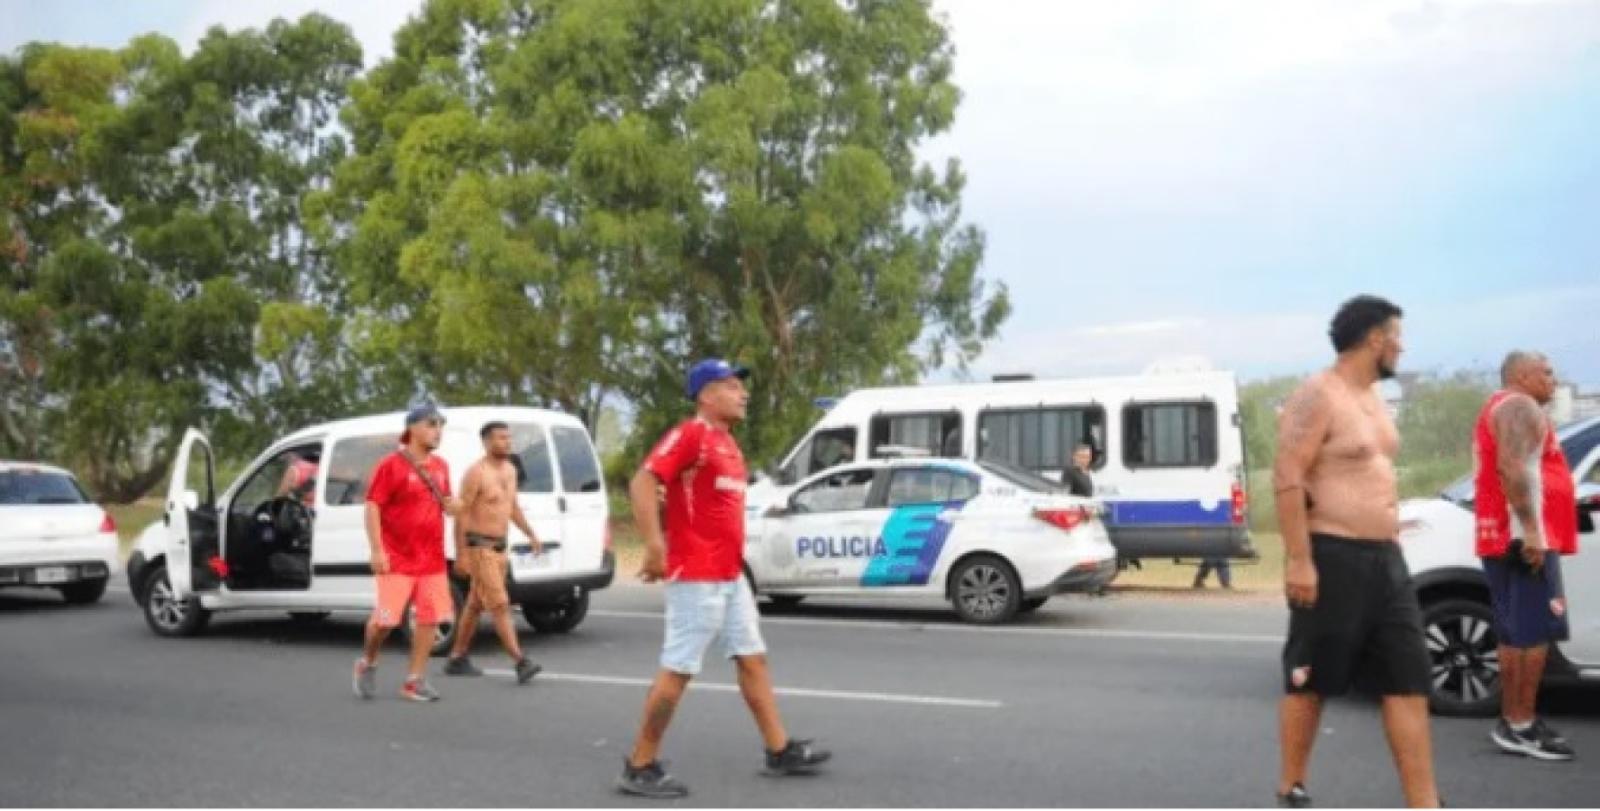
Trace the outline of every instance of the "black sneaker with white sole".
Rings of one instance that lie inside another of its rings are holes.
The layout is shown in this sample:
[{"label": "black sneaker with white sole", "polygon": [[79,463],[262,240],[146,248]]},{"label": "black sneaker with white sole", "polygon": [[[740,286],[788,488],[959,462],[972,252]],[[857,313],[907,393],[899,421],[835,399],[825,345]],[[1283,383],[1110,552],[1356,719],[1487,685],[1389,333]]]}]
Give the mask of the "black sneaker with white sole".
[{"label": "black sneaker with white sole", "polygon": [[688,787],[676,778],[665,771],[665,764],[658,760],[641,767],[634,767],[625,757],[624,770],[617,783],[618,790],[629,795],[653,799],[676,799],[686,797],[689,793]]},{"label": "black sneaker with white sole", "polygon": [[1297,783],[1292,786],[1288,792],[1277,795],[1277,805],[1281,808],[1309,808],[1313,807],[1312,799],[1302,784]]},{"label": "black sneaker with white sole", "polygon": [[776,752],[765,752],[765,767],[768,774],[779,776],[811,774],[831,758],[831,752],[817,748],[813,745],[813,741],[804,739],[792,739],[783,749]]},{"label": "black sneaker with white sole", "polygon": [[1511,727],[1502,717],[1491,734],[1492,740],[1504,751],[1547,761],[1569,761],[1574,759],[1575,752],[1562,736],[1540,720],[1536,720],[1528,729],[1518,731]]}]

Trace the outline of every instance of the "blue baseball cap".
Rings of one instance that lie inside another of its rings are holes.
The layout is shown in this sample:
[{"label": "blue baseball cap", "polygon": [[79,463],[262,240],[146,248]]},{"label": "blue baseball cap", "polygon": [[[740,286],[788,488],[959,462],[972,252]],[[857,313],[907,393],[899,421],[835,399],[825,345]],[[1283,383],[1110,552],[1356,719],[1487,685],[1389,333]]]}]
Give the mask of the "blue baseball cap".
[{"label": "blue baseball cap", "polygon": [[428,420],[436,420],[442,423],[446,421],[442,412],[436,404],[429,402],[412,407],[406,414],[405,423],[408,426]]},{"label": "blue baseball cap", "polygon": [[693,365],[689,371],[687,383],[687,393],[690,400],[695,400],[702,389],[708,384],[732,377],[747,379],[750,373],[748,369],[731,364],[723,359],[712,358],[702,360]]}]

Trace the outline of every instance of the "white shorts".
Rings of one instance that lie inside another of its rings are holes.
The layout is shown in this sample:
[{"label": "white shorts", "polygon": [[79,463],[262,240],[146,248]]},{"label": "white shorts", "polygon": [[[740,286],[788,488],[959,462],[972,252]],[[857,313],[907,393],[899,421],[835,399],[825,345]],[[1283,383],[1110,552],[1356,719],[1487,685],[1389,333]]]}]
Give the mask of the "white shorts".
[{"label": "white shorts", "polygon": [[719,582],[673,582],[666,585],[665,636],[660,664],[665,669],[685,675],[698,675],[704,655],[714,640],[720,637],[725,655],[729,658],[766,654],[766,649],[759,627],[759,616],[754,596],[746,580],[742,577],[733,581]]}]

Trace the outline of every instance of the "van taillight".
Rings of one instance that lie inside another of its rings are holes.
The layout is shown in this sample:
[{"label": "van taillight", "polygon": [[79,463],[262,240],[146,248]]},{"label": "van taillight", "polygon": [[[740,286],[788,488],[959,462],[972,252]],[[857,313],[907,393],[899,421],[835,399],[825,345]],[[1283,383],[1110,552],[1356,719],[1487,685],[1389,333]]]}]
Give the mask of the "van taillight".
[{"label": "van taillight", "polygon": [[1065,509],[1036,509],[1032,512],[1034,517],[1061,529],[1069,531],[1088,521],[1090,514],[1086,508],[1080,507]]},{"label": "van taillight", "polygon": [[113,533],[117,532],[117,527],[113,518],[109,512],[103,512],[103,519],[99,529],[99,533]]},{"label": "van taillight", "polygon": [[1231,520],[1234,525],[1243,525],[1245,521],[1247,504],[1245,491],[1241,482],[1235,480],[1232,485],[1231,496]]}]

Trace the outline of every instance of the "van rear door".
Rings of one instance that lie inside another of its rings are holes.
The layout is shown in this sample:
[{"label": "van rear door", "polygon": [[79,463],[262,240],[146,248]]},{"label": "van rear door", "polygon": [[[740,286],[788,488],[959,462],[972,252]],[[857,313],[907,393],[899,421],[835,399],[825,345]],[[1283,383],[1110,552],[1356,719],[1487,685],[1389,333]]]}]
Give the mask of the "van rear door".
[{"label": "van rear door", "polygon": [[607,545],[608,527],[608,504],[599,461],[587,431],[578,425],[557,423],[549,427],[559,475],[560,494],[557,500],[562,522],[562,568],[569,572],[588,572],[601,570]]},{"label": "van rear door", "polygon": [[529,543],[514,526],[510,530],[511,562],[514,579],[523,580],[554,574],[562,568],[561,558],[564,553],[565,536],[550,436],[543,422],[517,421],[509,424],[512,440],[512,460],[518,471],[518,503],[540,541],[551,548],[539,556],[532,555]]}]

